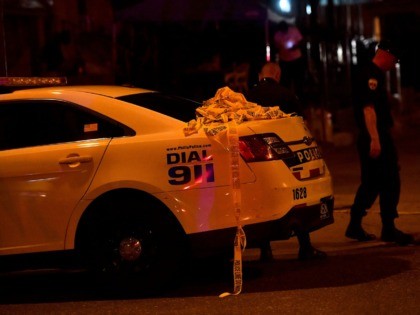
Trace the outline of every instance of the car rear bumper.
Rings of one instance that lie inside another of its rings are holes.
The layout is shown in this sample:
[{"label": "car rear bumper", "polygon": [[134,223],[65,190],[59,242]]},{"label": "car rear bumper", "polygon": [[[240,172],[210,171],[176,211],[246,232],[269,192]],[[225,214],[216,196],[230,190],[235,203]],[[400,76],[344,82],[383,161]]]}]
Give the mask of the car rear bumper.
[{"label": "car rear bumper", "polygon": [[[271,240],[284,240],[289,238],[294,235],[296,231],[311,232],[319,229],[334,222],[333,210],[334,202],[334,198],[332,197],[321,198],[320,203],[311,206],[299,207],[294,207],[283,217],[277,220],[257,225],[264,225],[264,228],[268,230],[266,237]],[[249,232],[249,235],[259,234],[253,231],[254,226],[250,226],[248,230],[245,227],[245,232]]]},{"label": "car rear bumper", "polygon": [[[333,209],[334,205],[334,197],[330,196],[321,199],[319,203],[311,206],[297,207],[292,208],[286,215],[279,219],[245,226],[244,229],[246,236],[248,248],[258,247],[261,241],[266,240],[285,240],[294,235],[296,231],[312,232],[328,225],[334,223]],[[227,250],[232,250],[236,228],[189,234],[190,244],[194,252],[200,256],[219,252]]]}]

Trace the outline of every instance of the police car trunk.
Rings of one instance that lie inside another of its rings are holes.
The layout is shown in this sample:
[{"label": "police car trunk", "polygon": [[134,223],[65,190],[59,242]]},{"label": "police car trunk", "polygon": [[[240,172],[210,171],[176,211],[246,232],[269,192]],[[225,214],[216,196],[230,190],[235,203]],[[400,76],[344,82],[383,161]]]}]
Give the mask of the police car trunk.
[{"label": "police car trunk", "polygon": [[[254,177],[252,181],[241,181],[241,202],[242,206],[241,221],[246,234],[248,247],[258,246],[258,242],[263,238],[274,240],[282,240],[290,238],[298,231],[304,231],[311,232],[333,223],[333,193],[331,176],[323,158],[321,150],[300,115],[285,118],[269,120],[256,120],[243,122],[238,127],[240,154],[247,168],[253,173]],[[234,233],[234,229],[227,229],[226,234],[219,231],[210,238],[208,233],[194,235],[193,240],[206,243],[210,246],[219,242],[214,242],[215,237],[229,238]],[[252,217],[256,214],[267,221],[255,223],[247,221],[248,217]]]}]

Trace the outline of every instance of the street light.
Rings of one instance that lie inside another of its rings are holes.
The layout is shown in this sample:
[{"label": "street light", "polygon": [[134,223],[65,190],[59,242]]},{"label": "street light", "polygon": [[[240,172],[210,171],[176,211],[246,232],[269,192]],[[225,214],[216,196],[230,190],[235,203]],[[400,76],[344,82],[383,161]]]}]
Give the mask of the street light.
[{"label": "street light", "polygon": [[289,0],[278,0],[278,6],[281,12],[283,13],[287,13],[287,14],[291,13],[292,8],[291,5],[291,1]]}]

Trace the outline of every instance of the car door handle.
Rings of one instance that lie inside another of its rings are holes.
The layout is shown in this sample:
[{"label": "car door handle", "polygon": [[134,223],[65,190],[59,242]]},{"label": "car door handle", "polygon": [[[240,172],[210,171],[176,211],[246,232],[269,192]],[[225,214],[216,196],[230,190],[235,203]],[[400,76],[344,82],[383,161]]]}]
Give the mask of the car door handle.
[{"label": "car door handle", "polygon": [[62,164],[72,164],[87,163],[91,162],[93,160],[91,156],[68,156],[70,157],[63,158],[59,160],[59,163]]}]

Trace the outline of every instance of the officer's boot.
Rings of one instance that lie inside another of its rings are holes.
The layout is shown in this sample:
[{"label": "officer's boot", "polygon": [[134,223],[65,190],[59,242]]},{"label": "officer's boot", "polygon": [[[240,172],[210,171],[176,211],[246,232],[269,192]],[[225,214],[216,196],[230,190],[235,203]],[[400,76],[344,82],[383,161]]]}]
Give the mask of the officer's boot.
[{"label": "officer's boot", "polygon": [[302,260],[323,259],[327,257],[326,253],[313,247],[311,243],[309,232],[295,231],[299,243],[299,247],[298,260]]},{"label": "officer's boot", "polygon": [[352,212],[351,211],[351,215],[350,222],[345,233],[345,236],[352,239],[355,239],[362,242],[367,241],[375,240],[376,238],[377,237],[373,234],[367,233],[363,228],[361,222],[362,224],[362,215],[356,214]]},{"label": "officer's boot", "polygon": [[398,244],[399,245],[403,246],[414,243],[414,239],[412,235],[405,233],[401,231],[396,228],[394,222],[394,218],[390,218],[382,217],[382,227],[381,240],[387,242],[394,242]]}]

